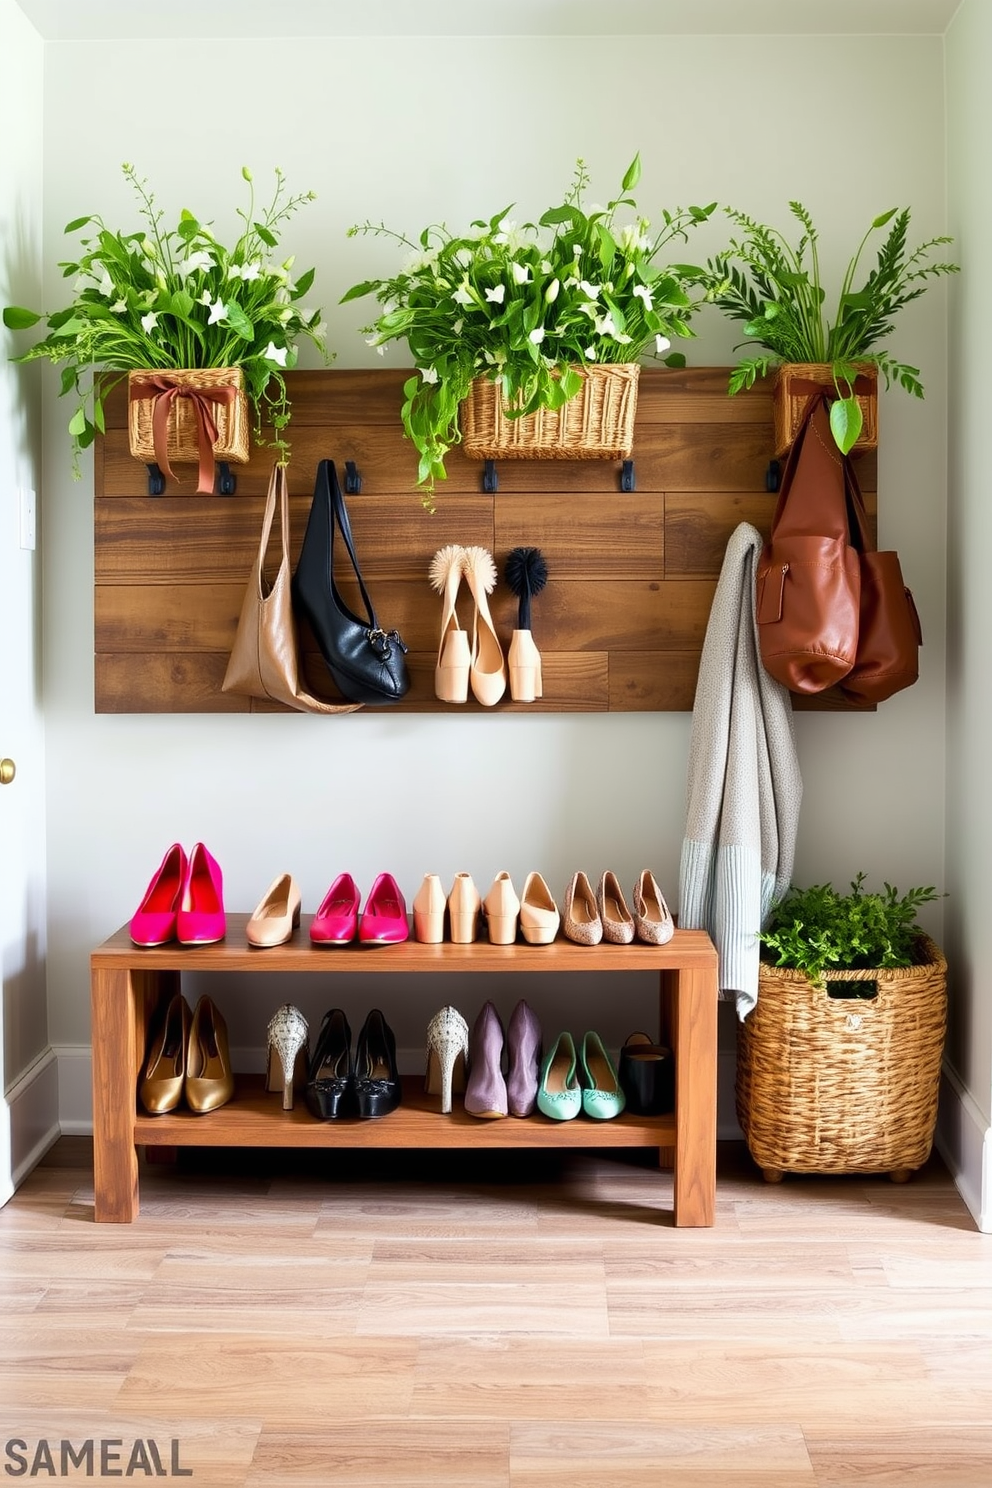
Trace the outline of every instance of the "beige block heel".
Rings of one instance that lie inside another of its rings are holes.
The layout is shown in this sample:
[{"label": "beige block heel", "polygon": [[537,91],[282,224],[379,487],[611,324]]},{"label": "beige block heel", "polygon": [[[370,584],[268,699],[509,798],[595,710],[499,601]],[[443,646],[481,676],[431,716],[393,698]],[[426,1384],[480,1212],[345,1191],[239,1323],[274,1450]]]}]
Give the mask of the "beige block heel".
[{"label": "beige block heel", "polygon": [[446,898],[438,875],[429,873],[424,875],[423,881],[412,902],[414,929],[414,937],[419,943],[438,944],[444,940],[444,916],[446,904]]},{"label": "beige block heel", "polygon": [[546,882],[540,873],[532,872],[527,877],[521,897],[519,918],[521,933],[529,944],[550,944],[555,940],[560,924],[560,914]]},{"label": "beige block heel", "polygon": [[532,702],[543,696],[541,656],[529,630],[513,630],[508,655],[508,668],[511,699],[518,702]]},{"label": "beige block heel", "polygon": [[459,872],[455,877],[447,902],[450,939],[455,944],[467,944],[475,941],[479,913],[481,906],[481,898],[470,874],[466,872]]},{"label": "beige block heel", "polygon": [[512,945],[516,940],[520,903],[512,884],[509,873],[503,871],[498,874],[483,901],[483,906],[490,943],[498,945]]}]

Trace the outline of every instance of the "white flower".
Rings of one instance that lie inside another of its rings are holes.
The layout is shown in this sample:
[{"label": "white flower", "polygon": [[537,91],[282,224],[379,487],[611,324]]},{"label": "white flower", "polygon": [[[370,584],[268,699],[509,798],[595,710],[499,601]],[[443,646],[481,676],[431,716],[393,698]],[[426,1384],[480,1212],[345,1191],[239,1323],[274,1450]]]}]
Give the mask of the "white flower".
[{"label": "white flower", "polygon": [[467,306],[473,304],[473,298],[468,288],[466,279],[453,293],[452,297],[455,302],[460,305]]},{"label": "white flower", "polygon": [[125,299],[119,299],[109,307],[113,313],[122,313],[127,310],[127,303]]},{"label": "white flower", "polygon": [[557,299],[560,288],[560,281],[555,277],[547,287],[544,298],[546,303],[551,304]]},{"label": "white flower", "polygon": [[471,265],[473,256],[471,250],[463,246],[455,253],[454,258],[460,267],[467,268]]},{"label": "white flower", "polygon": [[608,314],[596,320],[595,326],[597,334],[617,338],[617,330],[611,314]]},{"label": "white flower", "polygon": [[241,271],[241,277],[244,282],[257,280],[261,277],[262,267],[260,263],[254,262],[243,267]]},{"label": "white flower", "polygon": [[547,274],[552,271],[552,263],[545,259],[541,261],[540,267],[542,273]]},{"label": "white flower", "polygon": [[580,281],[579,286],[582,290],[590,299],[595,300],[598,296],[601,286],[592,284],[588,281],[584,279]]},{"label": "white flower", "polygon": [[424,383],[431,384],[436,384],[439,379],[439,375],[437,369],[433,367],[420,369],[422,379]]},{"label": "white flower", "polygon": [[208,321],[208,325],[215,324],[227,315],[227,307],[219,298],[211,305]]},{"label": "white flower", "polygon": [[622,248],[627,251],[640,251],[644,246],[644,241],[640,228],[640,224],[628,224],[622,229],[620,239]]},{"label": "white flower", "polygon": [[201,270],[205,270],[213,266],[214,262],[213,256],[206,251],[200,250],[188,255],[185,260],[178,265],[179,272],[185,277]]},{"label": "white flower", "polygon": [[597,351],[595,345],[590,345],[585,350],[584,356],[589,360],[595,361],[597,357]]},{"label": "white flower", "polygon": [[529,282],[530,278],[530,270],[528,266],[514,262],[510,265],[512,275],[515,283],[519,286]]},{"label": "white flower", "polygon": [[615,338],[620,345],[631,344],[632,339],[627,333],[618,333]]},{"label": "white flower", "polygon": [[464,325],[464,319],[460,317],[453,323],[453,330],[455,335],[460,335]]},{"label": "white flower", "polygon": [[579,285],[579,279],[573,275],[571,275],[565,278],[564,283],[565,288],[573,288]]},{"label": "white flower", "polygon": [[485,297],[489,302],[501,305],[504,301],[505,295],[505,285],[501,283],[494,287],[485,289]]},{"label": "white flower", "polygon": [[587,301],[576,307],[584,313],[586,313],[591,320],[597,321],[597,308],[595,303],[591,301]]},{"label": "white flower", "polygon": [[432,250],[426,252],[416,251],[409,255],[402,267],[402,272],[409,275],[433,268],[437,261],[437,250]]},{"label": "white flower", "polygon": [[516,222],[508,219],[504,217],[497,226],[497,230],[492,240],[494,244],[502,245],[510,242],[516,228]]},{"label": "white flower", "polygon": [[656,337],[656,352],[660,354],[669,349],[671,344],[669,339],[659,334]]},{"label": "white flower", "polygon": [[158,314],[152,311],[141,317],[141,325],[146,334],[150,335],[157,325],[158,318]]},{"label": "white flower", "polygon": [[241,266],[235,263],[229,263],[225,276],[229,279],[236,280],[242,278],[242,270]]},{"label": "white flower", "polygon": [[374,334],[365,337],[365,342],[368,346],[377,347],[380,345],[378,335]]},{"label": "white flower", "polygon": [[537,346],[542,343],[545,337],[545,328],[539,327],[530,332],[529,337],[529,341]]},{"label": "white flower", "polygon": [[114,284],[108,272],[104,270],[99,287],[100,293],[105,297],[109,299],[114,292]]},{"label": "white flower", "polygon": [[282,367],[286,367],[287,353],[287,348],[277,348],[271,339],[262,354],[265,359],[273,362]]},{"label": "white flower", "polygon": [[581,257],[583,252],[582,245],[578,243],[573,245],[573,256],[576,260]]},{"label": "white flower", "polygon": [[208,289],[204,289],[199,299],[198,303],[208,306],[212,305],[212,297]]}]

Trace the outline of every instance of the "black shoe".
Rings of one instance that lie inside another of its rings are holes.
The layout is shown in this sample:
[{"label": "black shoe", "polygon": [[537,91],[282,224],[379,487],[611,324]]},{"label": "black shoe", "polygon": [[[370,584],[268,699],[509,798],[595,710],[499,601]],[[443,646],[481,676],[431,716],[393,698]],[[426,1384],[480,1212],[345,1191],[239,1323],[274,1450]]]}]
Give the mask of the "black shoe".
[{"label": "black shoe", "polygon": [[356,1049],[354,1086],[359,1117],[367,1119],[384,1116],[394,1110],[401,1102],[401,1087],[396,1063],[395,1040],[393,1033],[378,1008],[369,1012],[358,1038]]},{"label": "black shoe", "polygon": [[618,1067],[620,1085],[626,1098],[627,1109],[634,1114],[650,1115],[665,1114],[674,1110],[675,1101],[674,1080],[674,1064],[671,1051],[668,1047],[655,1044],[646,1033],[638,1032],[630,1035],[621,1050]]},{"label": "black shoe", "polygon": [[330,1120],[355,1113],[354,1072],[351,1051],[351,1031],[344,1012],[338,1008],[330,1010],[324,1015],[309,1068],[306,1089],[306,1105],[316,1119]]}]

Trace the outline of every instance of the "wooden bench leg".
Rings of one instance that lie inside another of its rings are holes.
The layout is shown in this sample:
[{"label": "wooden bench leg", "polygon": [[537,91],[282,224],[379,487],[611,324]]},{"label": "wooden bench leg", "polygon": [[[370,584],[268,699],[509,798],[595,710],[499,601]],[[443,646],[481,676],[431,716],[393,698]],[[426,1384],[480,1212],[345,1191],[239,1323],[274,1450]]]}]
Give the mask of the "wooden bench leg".
[{"label": "wooden bench leg", "polygon": [[137,1156],[134,1141],[135,1075],[142,1052],[137,1051],[135,990],[128,970],[93,970],[91,982],[95,1220],[99,1223],[131,1223],[138,1214]]},{"label": "wooden bench leg", "polygon": [[676,1062],[676,1141],[674,1187],[674,1223],[681,1227],[709,1227],[715,1220],[717,1063],[717,999],[716,968],[711,971],[684,970],[663,975],[663,999],[667,993],[674,1034],[673,1049]]}]

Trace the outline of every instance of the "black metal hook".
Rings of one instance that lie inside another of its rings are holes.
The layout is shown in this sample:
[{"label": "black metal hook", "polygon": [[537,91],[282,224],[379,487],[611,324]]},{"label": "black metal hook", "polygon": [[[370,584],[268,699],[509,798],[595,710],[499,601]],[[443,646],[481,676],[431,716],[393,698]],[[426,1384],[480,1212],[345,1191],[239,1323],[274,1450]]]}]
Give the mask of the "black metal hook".
[{"label": "black metal hook", "polygon": [[147,473],[148,495],[152,497],[162,496],[165,490],[165,476],[155,461],[146,465]]},{"label": "black metal hook", "polygon": [[346,494],[353,495],[360,494],[362,487],[362,478],[355,462],[351,460],[345,460],[345,477],[344,486]]},{"label": "black metal hook", "polygon": [[620,490],[624,492],[632,492],[636,490],[636,478],[635,465],[633,459],[628,459],[623,461],[620,477]]},{"label": "black metal hook", "polygon": [[495,460],[487,459],[484,463],[482,478],[482,488],[485,493],[495,494],[499,488],[499,480]]},{"label": "black metal hook", "polygon": [[222,460],[216,462],[217,475],[216,480],[216,493],[226,496],[235,494],[237,482],[236,474],[232,473],[227,462]]},{"label": "black metal hook", "polygon": [[781,468],[778,460],[772,458],[766,470],[765,481],[765,490],[772,493],[778,492],[780,488],[781,474]]}]

